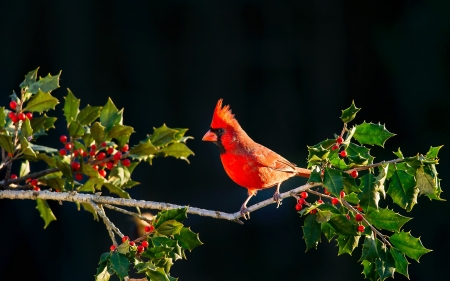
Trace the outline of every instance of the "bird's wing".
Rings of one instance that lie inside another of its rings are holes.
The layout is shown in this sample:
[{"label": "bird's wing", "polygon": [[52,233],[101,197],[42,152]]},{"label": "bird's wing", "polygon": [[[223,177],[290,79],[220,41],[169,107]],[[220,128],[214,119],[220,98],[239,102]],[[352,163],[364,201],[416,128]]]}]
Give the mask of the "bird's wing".
[{"label": "bird's wing", "polygon": [[256,158],[257,162],[261,165],[269,168],[275,170],[283,172],[291,173],[295,173],[296,171],[296,166],[295,164],[290,162],[278,154],[267,148],[263,146],[262,145],[259,149],[255,150],[254,155]]}]

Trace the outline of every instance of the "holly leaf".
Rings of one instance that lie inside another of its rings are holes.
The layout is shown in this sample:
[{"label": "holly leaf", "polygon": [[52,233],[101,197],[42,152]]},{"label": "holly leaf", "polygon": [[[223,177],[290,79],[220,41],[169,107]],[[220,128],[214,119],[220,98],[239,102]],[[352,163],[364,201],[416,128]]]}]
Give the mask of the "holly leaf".
[{"label": "holly leaf", "polygon": [[20,168],[19,177],[22,177],[28,174],[29,174],[30,170],[30,167],[29,162],[30,161],[26,160],[24,161],[20,164]]},{"label": "holly leaf", "polygon": [[372,262],[367,261],[369,260],[363,260],[361,264],[362,264],[364,268],[362,273],[365,275],[365,279],[368,279],[372,281],[376,281],[379,280],[377,273],[375,270],[375,264]]},{"label": "holly leaf", "polygon": [[374,239],[373,234],[369,236],[365,236],[364,243],[362,248],[362,252],[361,256],[360,261],[368,260],[368,261],[372,262],[379,258],[381,249],[381,243],[378,239]]},{"label": "holly leaf", "polygon": [[347,194],[344,198],[345,200],[353,204],[358,204],[360,201],[357,194],[353,192],[349,194]]},{"label": "holly leaf", "polygon": [[338,244],[339,248],[338,252],[338,256],[346,253],[350,255],[351,255],[353,251],[358,245],[359,240],[361,236],[347,236],[339,235],[337,239]]},{"label": "holly leaf", "polygon": [[387,193],[392,197],[393,201],[401,207],[409,211],[410,211],[417,202],[417,198],[419,190],[416,186],[416,182],[413,176],[409,174],[402,170],[396,170],[391,178],[389,186]]},{"label": "holly leaf", "polygon": [[389,250],[388,252],[384,244],[381,248],[379,259],[375,260],[376,270],[379,275],[381,281],[385,280],[387,278],[391,277],[393,278],[395,270],[395,261],[392,256]]},{"label": "holly leaf", "polygon": [[112,129],[115,125],[120,124],[122,124],[122,111],[119,112],[118,110],[112,101],[109,97],[107,103],[103,106],[100,112],[100,121],[101,125],[105,127],[105,131],[107,132]]},{"label": "holly leaf", "polygon": [[6,150],[6,151],[10,153],[14,153],[14,147],[13,145],[11,136],[2,134],[0,134],[0,146]]},{"label": "holly leaf", "polygon": [[33,134],[33,130],[30,124],[30,120],[28,118],[23,121],[22,126],[21,126],[19,135],[20,137],[24,137],[28,139]]},{"label": "holly leaf", "polygon": [[416,177],[417,187],[419,190],[419,192],[422,196],[422,194],[426,195],[431,199],[443,200],[439,197],[440,193],[439,180],[429,167],[425,166],[426,167],[419,167],[416,171]]},{"label": "holly leaf", "polygon": [[437,159],[437,156],[439,151],[443,146],[442,144],[441,146],[435,147],[430,147],[429,151],[427,152],[426,157],[429,159],[433,159],[431,160]]},{"label": "holly leaf", "polygon": [[130,153],[129,157],[133,158],[131,159],[145,160],[151,155],[152,155],[157,151],[156,147],[152,144],[150,140],[147,140],[139,142],[139,144],[130,149],[129,153]]},{"label": "holly leaf", "polygon": [[355,132],[353,136],[358,142],[362,144],[377,145],[383,147],[386,140],[395,135],[395,134],[391,133],[386,129],[384,125],[363,122],[362,124],[356,126]]},{"label": "holly leaf", "polygon": [[343,188],[344,187],[343,180],[342,176],[340,172],[336,170],[328,168],[325,168],[324,179],[323,185],[327,188],[326,189],[335,196],[338,197],[340,192]]},{"label": "holly leaf", "polygon": [[420,257],[424,254],[432,251],[425,248],[419,238],[414,238],[409,232],[405,232],[401,231],[403,232],[393,234],[390,238],[392,245],[407,256],[419,262]]},{"label": "holly leaf", "polygon": [[346,193],[347,194],[351,194],[352,192],[359,193],[360,191],[360,190],[357,186],[354,178],[350,175],[346,173],[343,173],[343,180],[344,190]]},{"label": "holly leaf", "polygon": [[46,131],[52,128],[56,128],[54,126],[54,124],[57,119],[56,117],[49,117],[45,114],[44,114],[40,117],[34,117],[32,120],[31,118],[30,122],[31,127],[35,133],[36,132],[43,130]]},{"label": "holly leaf", "polygon": [[180,208],[174,209],[164,210],[159,213],[158,213],[157,217],[154,222],[154,227],[156,228],[160,226],[163,223],[170,220],[175,220],[179,222],[181,222],[185,219],[187,218],[187,207],[183,207],[185,208]]},{"label": "holly leaf", "polygon": [[162,126],[158,128],[154,128],[154,132],[153,133],[150,137],[150,141],[151,141],[153,145],[161,147],[166,145],[174,141],[175,137],[175,135],[178,131],[179,130],[172,129],[163,124]]},{"label": "holly leaf", "polygon": [[38,145],[32,144],[34,143],[29,143],[29,147],[34,151],[41,151],[47,153],[54,153],[58,152],[58,150],[50,147]]},{"label": "holly leaf", "polygon": [[183,227],[180,232],[180,233],[175,235],[174,238],[178,240],[178,242],[181,247],[190,251],[196,247],[201,245],[203,244],[199,239],[198,233],[195,233],[190,230],[190,228]]},{"label": "holly leaf", "polygon": [[408,222],[411,218],[406,217],[392,211],[387,208],[385,209],[381,208],[376,211],[372,211],[366,214],[366,219],[377,228],[383,229],[395,232],[398,232],[403,225]]},{"label": "holly leaf", "polygon": [[159,225],[156,229],[156,233],[157,232],[160,234],[168,236],[172,235],[179,234],[183,226],[183,224],[175,220],[168,220]]},{"label": "holly leaf", "polygon": [[403,275],[409,279],[408,269],[408,265],[409,263],[404,254],[399,251],[393,247],[391,247],[390,250],[390,252],[395,262],[395,271]]},{"label": "holly leaf", "polygon": [[321,226],[316,220],[316,216],[312,214],[308,215],[304,221],[303,232],[303,237],[305,241],[306,245],[306,251],[307,251],[312,248],[317,248],[317,246],[320,241],[321,230]]},{"label": "holly leaf", "polygon": [[[93,214],[94,220],[99,221],[99,218],[97,213],[94,208],[90,204],[86,203],[81,203],[82,207],[83,205],[84,210],[89,212]],[[105,254],[106,254],[105,252],[102,256]],[[103,259],[99,260],[102,261],[102,260]],[[110,253],[109,251],[108,254]]]},{"label": "holly leaf", "polygon": [[90,164],[86,163],[82,163],[81,168],[81,172],[86,175],[90,177],[99,177],[99,175],[98,171],[93,168]]},{"label": "holly leaf", "polygon": [[65,98],[65,102],[63,110],[67,121],[67,124],[70,124],[74,119],[75,121],[77,117],[79,112],[80,99],[77,99],[73,94],[70,89],[67,89],[68,93],[66,97]]},{"label": "holly leaf", "polygon": [[62,178],[62,173],[60,172],[56,173],[52,173],[51,175],[49,175],[42,177],[39,178],[39,181],[48,186],[52,188],[53,190],[62,191],[64,190],[65,182],[65,180],[66,179]]},{"label": "holly leaf", "polygon": [[32,157],[32,159],[36,157],[36,155],[34,151],[31,147],[31,145],[25,137],[19,137],[19,139],[21,146],[21,150],[25,156],[26,155]]},{"label": "holly leaf", "polygon": [[114,126],[108,133],[108,137],[111,138],[116,138],[124,136],[130,136],[133,132],[134,131],[133,127],[118,124]]},{"label": "holly leaf", "polygon": [[314,166],[314,167],[311,172],[310,176],[308,180],[308,183],[315,182],[322,182],[321,174],[321,170],[319,166]]},{"label": "holly leaf", "polygon": [[162,155],[165,157],[170,156],[187,161],[189,164],[187,157],[195,154],[183,143],[174,143],[165,147],[158,151],[158,155]]},{"label": "holly leaf", "polygon": [[403,159],[404,158],[403,154],[400,149],[399,147],[397,152],[393,152],[398,158]]},{"label": "holly leaf", "polygon": [[36,82],[37,77],[37,73],[39,69],[39,67],[29,72],[25,75],[25,79],[24,80],[19,86],[22,88],[28,87],[32,84]]},{"label": "holly leaf", "polygon": [[121,254],[117,252],[115,252],[111,254],[110,261],[111,267],[120,279],[121,280],[128,275],[129,268],[130,264],[126,256]]},{"label": "holly leaf", "polygon": [[58,99],[57,99],[47,92],[44,92],[40,89],[38,89],[37,94],[31,98],[28,102],[26,107],[22,110],[25,111],[36,112],[41,113],[50,109],[55,109],[55,106],[59,103]]},{"label": "holly leaf", "polygon": [[171,281],[168,277],[163,268],[159,268],[159,267],[155,269],[151,268],[149,268],[146,272],[146,274],[149,279],[149,280],[162,281]]},{"label": "holly leaf", "polygon": [[328,210],[324,210],[318,209],[318,211],[316,215],[316,220],[318,223],[322,223],[327,222],[329,221],[333,214],[332,212]]},{"label": "holly leaf", "polygon": [[78,188],[78,192],[87,192],[94,193],[96,189],[97,190],[101,190],[102,185],[106,181],[102,178],[96,177],[90,177],[85,183],[79,187]]},{"label": "holly leaf", "polygon": [[100,116],[101,107],[87,105],[86,107],[81,110],[77,116],[77,118],[76,120],[82,125],[89,125],[94,121]]},{"label": "holly leaf", "polygon": [[367,212],[372,209],[378,210],[378,204],[380,197],[380,196],[376,187],[375,183],[375,179],[373,175],[369,173],[361,177],[361,184],[360,186],[361,192],[357,194],[360,201],[360,206]]},{"label": "holly leaf", "polygon": [[103,185],[107,187],[107,188],[110,192],[118,195],[122,198],[130,199],[131,198],[129,194],[121,188],[113,184],[106,182],[104,182]]},{"label": "holly leaf", "polygon": [[356,116],[356,113],[360,111],[360,108],[357,108],[354,103],[354,101],[352,101],[352,103],[350,107],[344,110],[342,110],[342,116],[340,117],[341,119],[344,123],[348,123],[353,120]]},{"label": "holly leaf", "polygon": [[75,120],[71,122],[68,129],[70,137],[76,138],[80,137],[84,135],[86,131],[84,128],[78,121]]},{"label": "holly leaf", "polygon": [[6,116],[5,107],[0,107],[0,130],[3,130],[4,125],[5,127],[6,121]]},{"label": "holly leaf", "polygon": [[[27,92],[34,94],[38,93],[39,91],[40,90],[44,92],[50,92],[55,89],[59,88],[59,78],[61,74],[61,72],[54,76],[50,74],[43,78],[42,77],[37,81],[33,83],[30,83],[29,88],[28,86]],[[27,81],[31,82],[33,78],[35,79],[31,73],[30,78],[32,78]],[[27,75],[25,79],[24,83],[27,79]],[[37,68],[36,71],[37,73]]]},{"label": "holly leaf", "polygon": [[330,224],[337,233],[346,236],[354,236],[358,235],[356,231],[356,228],[354,224],[348,220],[346,216],[341,214],[336,214],[331,217],[331,218],[328,223]]},{"label": "holly leaf", "polygon": [[[325,148],[321,145],[309,147],[308,148],[309,153],[308,158],[308,162],[310,166],[312,163],[319,162],[327,158],[330,152],[329,150]],[[333,144],[335,141],[334,139],[334,141]]]},{"label": "holly leaf", "polygon": [[101,264],[97,270],[97,273],[95,277],[95,281],[109,281],[111,276],[110,272],[109,272],[107,264],[105,263],[106,264]]},{"label": "holly leaf", "polygon": [[43,219],[45,223],[44,228],[45,229],[52,221],[56,220],[56,218],[53,213],[51,209],[46,200],[43,200],[38,198],[37,200],[36,198],[37,205],[36,209],[39,211],[40,215]]},{"label": "holly leaf", "polygon": [[102,126],[99,122],[95,122],[91,127],[91,129],[90,131],[92,136],[97,144],[101,144],[105,139],[106,135],[105,132],[105,127]]},{"label": "holly leaf", "polygon": [[321,223],[321,230],[324,234],[328,241],[329,242],[331,242],[332,238],[336,235],[336,233],[332,227],[331,227],[329,223]]}]

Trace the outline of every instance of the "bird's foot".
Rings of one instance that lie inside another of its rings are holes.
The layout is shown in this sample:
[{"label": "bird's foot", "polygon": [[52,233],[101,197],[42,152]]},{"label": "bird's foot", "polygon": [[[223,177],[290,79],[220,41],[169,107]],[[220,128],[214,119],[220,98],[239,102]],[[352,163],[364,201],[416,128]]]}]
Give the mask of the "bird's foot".
[{"label": "bird's foot", "polygon": [[240,208],[240,212],[242,216],[245,220],[250,219],[250,213],[246,206],[247,205],[242,205],[241,210]]},{"label": "bird's foot", "polygon": [[282,204],[281,200],[281,196],[279,192],[278,191],[274,193],[273,198],[274,202],[278,203],[277,204],[277,208]]}]

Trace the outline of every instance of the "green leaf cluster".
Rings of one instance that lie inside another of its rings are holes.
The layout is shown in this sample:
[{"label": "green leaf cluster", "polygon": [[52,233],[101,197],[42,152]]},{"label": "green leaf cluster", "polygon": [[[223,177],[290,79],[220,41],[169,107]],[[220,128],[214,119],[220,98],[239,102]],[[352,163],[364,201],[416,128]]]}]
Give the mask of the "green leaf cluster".
[{"label": "green leaf cluster", "polygon": [[153,225],[155,229],[146,239],[149,245],[147,249],[140,254],[137,251],[137,245],[131,246],[128,241],[118,246],[117,251],[104,253],[100,258],[99,266],[97,270],[96,280],[108,281],[111,276],[116,274],[120,280],[129,275],[130,265],[138,274],[146,276],[148,280],[163,280],[167,281],[178,280],[170,275],[170,269],[176,260],[186,259],[186,250],[190,251],[198,246],[202,245],[197,233],[195,233],[183,225],[182,221],[187,217],[187,207],[185,208],[165,210],[160,212],[153,220]]},{"label": "green leaf cluster", "polygon": [[[423,246],[418,238],[412,237],[410,233],[400,230],[411,219],[402,215],[387,207],[381,207],[380,203],[389,195],[394,203],[408,212],[417,204],[420,194],[434,200],[443,200],[440,196],[442,192],[436,166],[439,162],[438,153],[442,146],[431,147],[427,153],[405,158],[400,149],[393,154],[398,158],[391,161],[375,163],[368,146],[375,145],[384,147],[386,141],[395,134],[388,131],[384,125],[363,122],[348,129],[347,123],[353,121],[360,110],[353,102],[351,106],[342,112],[341,120],[345,123],[342,135],[344,141],[337,144],[337,135],[332,139],[327,139],[312,146],[308,146],[308,166],[313,169],[308,182],[321,182],[327,193],[336,198],[341,198],[341,192],[345,192],[345,196],[341,200],[340,208],[328,203],[318,204],[317,202],[301,210],[299,214],[306,217],[304,221],[303,234],[307,250],[317,247],[323,233],[328,241],[335,239],[339,248],[338,255],[347,253],[351,255],[354,249],[358,247],[358,242],[362,240],[362,253],[360,261],[364,268],[363,273],[368,280],[384,280],[392,276],[397,272],[408,277],[408,257],[418,261],[421,256],[430,251]],[[380,233],[386,231],[394,233],[390,236],[385,236],[391,245],[387,245],[371,228],[377,229]],[[356,211],[364,216],[364,220],[358,223],[355,218]],[[354,169],[360,172],[355,179],[351,175]],[[358,225],[363,225],[366,229],[362,232],[358,232]]]}]

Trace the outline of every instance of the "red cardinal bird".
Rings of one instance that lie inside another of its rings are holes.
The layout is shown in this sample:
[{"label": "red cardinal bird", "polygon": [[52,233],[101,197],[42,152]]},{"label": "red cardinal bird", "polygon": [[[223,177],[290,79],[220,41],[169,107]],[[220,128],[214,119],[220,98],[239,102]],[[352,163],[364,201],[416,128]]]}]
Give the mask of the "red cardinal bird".
[{"label": "red cardinal bird", "polygon": [[309,177],[311,171],[307,169],[299,168],[278,154],[267,148],[253,141],[241,127],[238,122],[234,117],[228,105],[222,108],[222,98],[217,103],[214,113],[210,129],[201,140],[214,142],[219,148],[221,161],[226,172],[231,179],[238,184],[248,189],[248,197],[243,204],[240,210],[245,219],[248,212],[246,205],[252,196],[256,195],[258,190],[271,187],[276,185],[277,187],[273,200],[280,204],[279,191],[281,183],[289,178],[296,176]]}]

